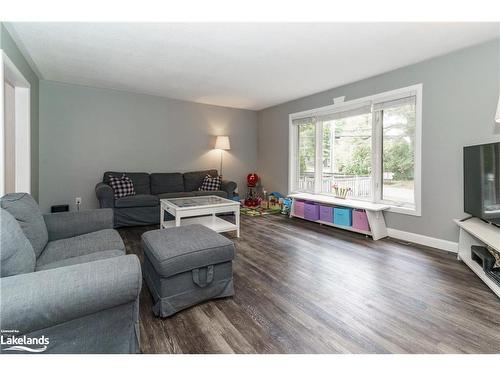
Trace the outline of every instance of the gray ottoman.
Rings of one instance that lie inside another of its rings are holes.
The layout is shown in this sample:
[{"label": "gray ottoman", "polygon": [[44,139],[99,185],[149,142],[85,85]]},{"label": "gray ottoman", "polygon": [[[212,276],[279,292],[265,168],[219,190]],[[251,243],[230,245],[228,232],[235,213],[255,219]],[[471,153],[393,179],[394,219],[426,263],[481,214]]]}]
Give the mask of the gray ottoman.
[{"label": "gray ottoman", "polygon": [[144,253],[143,275],[154,299],[153,311],[157,316],[164,317],[170,316],[181,310],[206,300],[234,295],[232,271],[232,261],[234,257],[234,245],[232,241],[210,229],[201,225],[192,225],[149,231],[142,235],[142,242]]}]

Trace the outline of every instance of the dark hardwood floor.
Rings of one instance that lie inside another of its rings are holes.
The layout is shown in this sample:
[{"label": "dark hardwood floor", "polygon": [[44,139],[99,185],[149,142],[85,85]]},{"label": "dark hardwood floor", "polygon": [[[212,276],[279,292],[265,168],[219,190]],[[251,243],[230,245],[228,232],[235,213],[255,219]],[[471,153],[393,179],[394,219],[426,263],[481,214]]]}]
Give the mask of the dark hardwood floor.
[{"label": "dark hardwood floor", "polygon": [[[151,311],[152,300],[145,283],[141,293],[141,348],[144,353],[500,353],[500,300],[453,254],[433,249],[403,245],[387,239],[375,241],[356,234],[300,220],[275,215],[257,218],[242,217],[240,239],[227,235],[235,241],[236,251],[234,266],[235,297],[207,302],[183,311],[167,319],[155,318]],[[129,253],[136,253],[142,260],[141,233],[157,227],[138,227],[119,230]]]}]

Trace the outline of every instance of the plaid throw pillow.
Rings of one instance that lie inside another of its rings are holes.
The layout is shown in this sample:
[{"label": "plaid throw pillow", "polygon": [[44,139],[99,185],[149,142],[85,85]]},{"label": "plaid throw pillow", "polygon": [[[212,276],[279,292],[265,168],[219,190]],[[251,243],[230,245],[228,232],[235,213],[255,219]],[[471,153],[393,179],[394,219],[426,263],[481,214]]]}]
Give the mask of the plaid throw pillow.
[{"label": "plaid throw pillow", "polygon": [[129,196],[135,195],[135,192],[132,180],[124,174],[119,178],[113,176],[109,176],[109,185],[113,188],[114,192],[115,199],[124,197]]},{"label": "plaid throw pillow", "polygon": [[213,191],[220,190],[221,182],[221,176],[213,177],[209,176],[211,175],[206,175],[201,186],[198,190],[201,191]]}]

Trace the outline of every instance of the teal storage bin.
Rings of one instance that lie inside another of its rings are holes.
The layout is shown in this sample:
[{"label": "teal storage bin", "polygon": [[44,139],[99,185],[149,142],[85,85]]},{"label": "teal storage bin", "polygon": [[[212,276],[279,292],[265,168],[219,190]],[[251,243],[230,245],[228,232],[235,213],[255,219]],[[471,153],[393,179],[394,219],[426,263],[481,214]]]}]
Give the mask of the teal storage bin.
[{"label": "teal storage bin", "polygon": [[341,207],[334,207],[333,213],[333,223],[337,225],[348,226],[352,226],[352,210],[351,208]]}]

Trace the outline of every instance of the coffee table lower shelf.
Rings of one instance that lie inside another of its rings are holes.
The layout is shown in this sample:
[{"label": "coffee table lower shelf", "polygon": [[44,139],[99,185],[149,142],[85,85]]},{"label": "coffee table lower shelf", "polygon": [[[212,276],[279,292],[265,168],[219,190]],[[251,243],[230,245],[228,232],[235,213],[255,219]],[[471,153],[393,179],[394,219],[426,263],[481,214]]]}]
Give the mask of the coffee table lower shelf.
[{"label": "coffee table lower shelf", "polygon": [[[209,216],[191,217],[181,219],[181,226],[185,225],[196,224],[200,224],[205,226],[219,233],[233,231],[238,231],[238,226],[230,222],[213,215]],[[175,220],[171,220],[163,222],[163,228],[171,228],[176,226]]]}]

